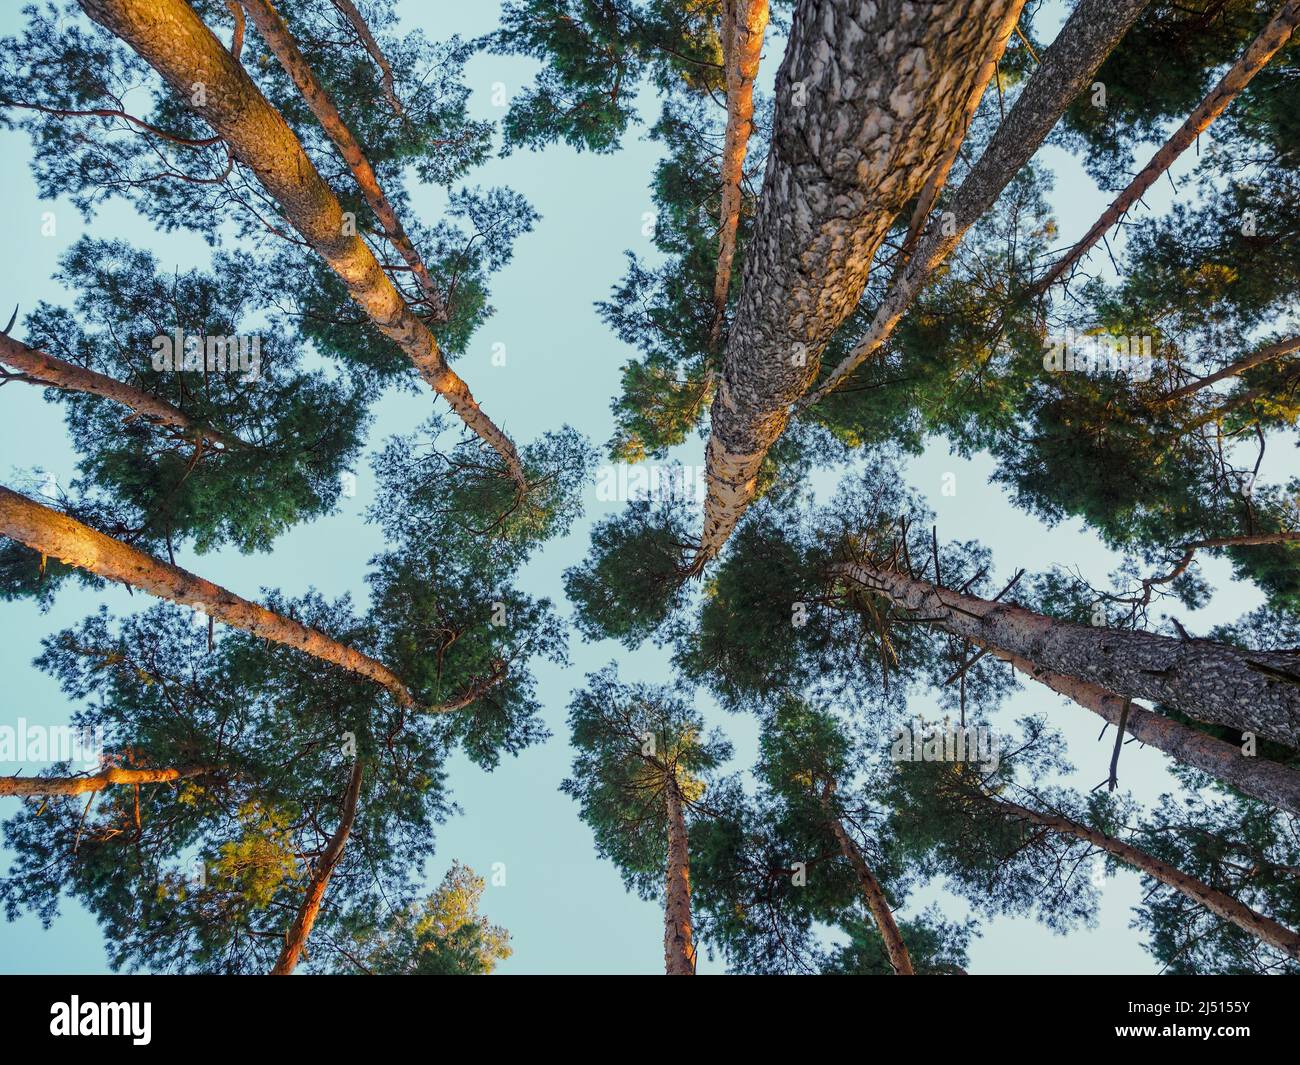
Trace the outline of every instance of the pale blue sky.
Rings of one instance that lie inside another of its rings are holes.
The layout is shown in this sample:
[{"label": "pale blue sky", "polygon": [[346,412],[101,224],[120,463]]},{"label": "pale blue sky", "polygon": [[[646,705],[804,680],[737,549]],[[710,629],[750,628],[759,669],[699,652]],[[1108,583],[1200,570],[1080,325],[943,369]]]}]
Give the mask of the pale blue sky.
[{"label": "pale blue sky", "polygon": [[[600,447],[612,432],[609,400],[618,387],[620,365],[633,354],[602,325],[593,308],[624,270],[624,250],[651,251],[641,229],[657,147],[634,132],[614,156],[577,155],[563,146],[494,161],[473,176],[476,183],[508,185],[525,195],[542,216],[534,232],[519,241],[514,260],[492,283],[495,313],[456,365],[485,407],[522,444],[567,421]],[[599,860],[574,803],[557,790],[571,761],[564,724],[569,696],[585,674],[616,658],[626,680],[660,681],[668,676],[667,656],[650,647],[634,653],[611,643],[585,645],[574,635],[571,669],[537,666],[544,716],[555,737],[486,773],[457,757],[449,781],[463,814],[441,829],[427,875],[434,884],[454,858],[486,874],[496,862],[506,863],[506,886],[486,889],[483,911],[512,932],[515,955],[500,968],[503,973],[565,972],[654,973],[662,971],[662,921],[659,908],[625,893],[615,867]],[[988,480],[991,462],[962,462],[937,441],[908,468],[912,484],[928,496],[942,534],[979,539],[993,549],[999,575],[1072,563],[1099,585],[1118,560],[1075,523],[1049,530],[1014,508]],[[357,498],[343,500],[340,514],[291,531],[268,556],[182,553],[177,562],[247,596],[271,585],[293,595],[314,587],[330,598],[346,592],[363,601],[365,561],[380,548],[379,530],[359,520],[372,495],[368,467],[359,467]],[[1111,973],[1155,971],[1128,925],[1139,891],[1137,877],[1122,874],[1104,887],[1097,928],[1059,937],[1028,920],[990,920],[972,949],[971,972]],[[66,301],[69,296],[50,281],[58,256],[88,229],[68,202],[40,202],[29,173],[27,139],[0,133],[0,301],[6,317],[16,302],[26,314],[39,300]],[[73,709],[51,679],[30,666],[44,636],[77,622],[103,602],[120,615],[145,606],[116,587],[101,595],[68,588],[45,615],[28,602],[0,607],[0,721],[65,722]],[[63,915],[47,933],[31,917],[0,927],[0,972],[106,972],[100,930],[80,906],[65,901]],[[74,461],[58,408],[44,403],[37,389],[15,383],[0,390],[0,480],[36,465],[70,480]],[[1004,709],[1002,719],[1046,711],[1066,734],[1085,789],[1104,776],[1111,742],[1096,743],[1099,719],[1042,689],[1021,691]],[[127,238],[182,268],[205,265],[210,251],[197,237],[156,234],[127,207],[117,202],[102,210],[89,231],[99,238]],[[551,596],[567,614],[560,574],[585,554],[591,524],[616,506],[597,502],[594,487],[587,494],[587,513],[568,537],[548,544],[528,567],[525,590]],[[1056,206],[1063,239],[1082,233],[1108,202],[1074,160],[1050,148],[1040,156],[1057,173]],[[424,2],[404,4],[406,17],[432,37],[479,35],[495,26],[497,4]],[[500,118],[491,101],[493,82],[503,82],[511,95],[531,78],[532,63],[481,55],[468,68],[478,117]],[[1206,561],[1204,572],[1218,591],[1212,609],[1183,619],[1201,627],[1238,616],[1261,601],[1253,588],[1231,585],[1227,565]],[[435,403],[424,393],[387,397],[378,404],[369,447],[417,426]],[[1146,800],[1170,786],[1158,753],[1128,747],[1123,781]],[[738,748],[733,768],[751,764],[756,737],[753,721],[708,709]],[[442,198],[433,190],[415,188],[412,208],[426,219],[436,218]],[[1274,447],[1266,480],[1297,472],[1290,453]],[[694,440],[677,451],[679,462],[702,464],[702,443]],[[18,26],[17,5],[4,5],[0,34]],[[41,212],[53,210],[57,235],[41,237]],[[1164,182],[1147,201],[1161,211],[1169,200]],[[769,78],[780,58],[770,42],[763,67]],[[946,472],[956,473],[956,495],[939,494]],[[491,365],[495,343],[505,344],[506,366]],[[936,892],[918,893],[906,912],[919,910]],[[15,800],[0,800],[0,818],[9,814]],[[943,896],[950,913],[963,906]],[[721,967],[701,959],[701,972]]]}]

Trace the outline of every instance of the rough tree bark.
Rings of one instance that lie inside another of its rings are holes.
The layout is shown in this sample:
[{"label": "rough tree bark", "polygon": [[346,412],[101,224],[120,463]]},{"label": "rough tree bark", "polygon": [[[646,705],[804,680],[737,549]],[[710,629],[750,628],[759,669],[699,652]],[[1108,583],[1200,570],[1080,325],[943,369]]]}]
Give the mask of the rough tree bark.
[{"label": "rough tree bark", "polygon": [[291,647],[365,677],[385,687],[402,706],[413,708],[418,704],[403,682],[382,663],[316,630],[264,608],[194,574],[153,557],[6,488],[0,487],[0,533],[48,556],[171,601],[194,607],[225,624]]},{"label": "rough tree bark", "polygon": [[1300,934],[1255,911],[1235,898],[1129,844],[1058,814],[1041,812],[1005,800],[987,799],[990,804],[1005,814],[1088,842],[1164,884],[1182,893],[1218,916],[1230,922],[1261,941],[1300,960]]},{"label": "rough tree bark", "polygon": [[1006,602],[994,602],[963,594],[864,562],[845,562],[833,566],[834,574],[936,621],[953,634],[1015,654],[1043,668],[1098,685],[1129,698],[1142,698],[1172,706],[1193,718],[1253,733],[1292,747],[1300,746],[1300,658],[1280,652],[1244,650],[1202,639],[1180,639],[1142,631],[1107,628],[1054,619]]},{"label": "rough tree bark", "polygon": [[[434,316],[440,320],[445,320],[446,311],[441,294],[382,188],[370,162],[329,95],[319,82],[284,21],[269,0],[242,0],[259,32],[297,88],[351,171],[363,196],[383,228],[385,234],[404,260],[419,284]],[[391,85],[391,72],[385,84]]]},{"label": "rough tree bark", "polygon": [[1300,771],[1266,759],[1245,756],[1240,746],[1208,735],[1199,730],[1130,702],[1126,716],[1123,709],[1127,700],[1099,685],[1045,669],[1027,659],[986,643],[981,644],[992,655],[1010,664],[1018,671],[1093,712],[1117,727],[1123,719],[1126,732],[1140,742],[1163,752],[1179,762],[1203,771],[1232,786],[1246,795],[1300,817]]},{"label": "rough tree bark", "polygon": [[676,780],[669,774],[664,788],[667,814],[668,840],[664,948],[666,975],[694,975],[696,954],[693,938],[690,895],[689,848],[681,797]]},{"label": "rough tree bark", "polygon": [[866,903],[884,943],[890,963],[896,975],[915,975],[910,955],[893,915],[883,890],[856,842],[847,831],[831,804],[828,795],[821,795],[821,801],[830,827],[837,840],[842,853],[854,869]]},{"label": "rough tree bark", "polygon": [[522,489],[527,483],[514,443],[481,410],[464,382],[448,365],[432,332],[410,309],[364,241],[354,233],[349,234],[338,199],[319,174],[289,126],[185,0],[79,0],[86,13],[138,53],[224,139],[237,161],[248,167],[279,206],[292,226],[338,275],[353,298],[377,328],[410,358],[425,381],[445,398],[469,428],[496,451]]},{"label": "rough tree bark", "polygon": [[21,372],[24,380],[35,385],[98,395],[127,407],[148,419],[177,429],[185,433],[232,450],[249,447],[244,442],[196,422],[178,408],[164,400],[112,378],[58,358],[0,333],[0,362]]},{"label": "rough tree bark", "polygon": [[1112,203],[1082,239],[1061,258],[1035,286],[1037,292],[1044,292],[1071,269],[1142,196],[1160,176],[1233,101],[1251,80],[1288,41],[1300,20],[1300,0],[1286,0],[1272,19],[1209,94]]},{"label": "rough tree bark", "polygon": [[1255,367],[1280,358],[1300,348],[1300,336],[1294,336],[1265,347],[1254,353],[1234,362],[1215,372],[1172,391],[1160,398],[1160,403],[1172,403],[1184,398],[1227,378],[1238,376]]},{"label": "rough tree bark", "polygon": [[923,236],[917,250],[891,281],[885,297],[865,334],[818,387],[800,399],[796,409],[803,410],[835,390],[865,361],[881,349],[913,301],[973,224],[986,212],[1009,183],[1026,164],[1072,102],[1087,88],[1094,74],[1151,0],[1081,0],[1049,47],[987,147],[952,198],[950,224],[935,226]]},{"label": "rough tree bark", "polygon": [[111,786],[165,783],[205,776],[220,771],[213,767],[197,767],[151,769],[109,768],[90,776],[72,777],[0,777],[0,796],[41,796],[56,795],[69,796],[104,790]]},{"label": "rough tree bark", "polygon": [[715,312],[710,341],[716,346],[721,336],[731,278],[742,199],[743,166],[753,128],[753,85],[758,72],[764,35],[769,16],[769,0],[723,0],[723,41],[728,117],[722,156],[719,250],[714,289]]},{"label": "rough tree bark", "polygon": [[331,877],[343,855],[344,849],[354,823],[363,776],[363,764],[358,761],[353,768],[345,796],[338,826],[322,854],[309,882],[304,899],[294,920],[286,932],[284,947],[269,975],[291,975],[305,949],[307,939],[317,917]]},{"label": "rough tree bark", "polygon": [[789,44],[778,77],[772,143],[712,413],[712,428],[707,450],[708,489],[702,538],[690,570],[697,573],[718,552],[754,496],[763,458],[787,425],[790,406],[815,378],[824,345],[860,302],[874,255],[899,212],[920,192],[964,121],[970,96],[981,92],[1019,14],[1024,0],[941,0],[924,4],[909,0],[886,0],[866,5],[850,0],[800,0],[794,14]]}]

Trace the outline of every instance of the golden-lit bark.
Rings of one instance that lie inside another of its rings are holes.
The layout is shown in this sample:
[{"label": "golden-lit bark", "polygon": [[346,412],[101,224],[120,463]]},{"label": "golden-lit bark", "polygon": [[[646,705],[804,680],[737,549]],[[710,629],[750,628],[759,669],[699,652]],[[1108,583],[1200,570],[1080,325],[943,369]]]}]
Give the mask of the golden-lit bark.
[{"label": "golden-lit bark", "polygon": [[1300,20],[1300,0],[1287,0],[1257,37],[1201,103],[1113,202],[1079,242],[1048,271],[1035,287],[1037,292],[1044,292],[1070,270],[1127,212],[1182,153],[1196,140],[1248,85],[1252,79],[1289,40]]},{"label": "golden-lit bark", "polygon": [[248,446],[244,442],[196,422],[178,408],[162,399],[107,376],[66,361],[18,341],[0,332],[0,361],[20,372],[22,379],[32,384],[97,395],[125,406],[152,421],[178,429],[187,434],[232,450]]},{"label": "golden-lit bark", "polygon": [[694,975],[696,960],[690,903],[689,847],[681,797],[676,780],[669,774],[664,790],[667,812],[668,841],[664,946],[666,975]]},{"label": "golden-lit bark", "polygon": [[721,335],[731,278],[742,199],[743,167],[753,126],[753,86],[758,71],[764,35],[769,16],[769,0],[723,0],[723,44],[728,116],[722,156],[719,249],[714,288],[715,313],[710,340],[716,347]]},{"label": "golden-lit bark", "polygon": [[209,775],[219,771],[212,767],[199,767],[153,769],[109,768],[90,776],[56,777],[0,777],[0,796],[45,796],[52,795],[69,796],[101,791],[111,786],[166,783]]},{"label": "golden-lit bark", "polygon": [[250,169],[296,231],[331,267],[377,329],[409,357],[427,383],[444,398],[470,429],[496,451],[521,489],[527,482],[513,442],[481,410],[464,381],[449,367],[432,332],[411,310],[367,245],[350,225],[335,194],[323,180],[283,117],[273,108],[236,60],[184,0],[79,0],[88,15],[126,43],[161,75],[171,88],[225,140],[235,159]]},{"label": "golden-lit bark", "polygon": [[291,975],[305,950],[307,940],[316,920],[332,875],[343,855],[346,844],[354,823],[363,776],[363,764],[359,760],[353,768],[345,796],[338,826],[319,859],[307,887],[303,901],[285,936],[285,945],[269,975]]}]

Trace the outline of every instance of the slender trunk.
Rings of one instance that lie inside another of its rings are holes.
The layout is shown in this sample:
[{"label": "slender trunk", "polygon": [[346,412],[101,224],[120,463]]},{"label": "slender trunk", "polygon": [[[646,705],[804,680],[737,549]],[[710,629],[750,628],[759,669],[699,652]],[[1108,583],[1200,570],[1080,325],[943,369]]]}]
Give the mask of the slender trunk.
[{"label": "slender trunk", "polygon": [[753,85],[758,72],[764,34],[769,16],[769,0],[723,0],[723,41],[728,117],[722,157],[719,250],[714,289],[715,314],[710,339],[715,347],[721,336],[731,278],[742,199],[743,166],[753,128]]},{"label": "slender trunk", "polygon": [[365,48],[381,71],[383,88],[392,111],[399,117],[403,115],[403,108],[395,92],[393,71],[378,43],[361,14],[350,0],[332,0],[334,5],[344,16],[357,34]]},{"label": "slender trunk", "polygon": [[1300,661],[1293,655],[1272,651],[1248,651],[1202,639],[1178,639],[1148,632],[1107,628],[1054,619],[1007,602],[995,602],[961,594],[909,576],[859,561],[837,564],[832,572],[936,622],[953,634],[1015,654],[1043,668],[1098,685],[1129,698],[1141,698],[1170,705],[1195,719],[1224,725],[1263,736],[1292,747],[1300,746]]},{"label": "slender trunk", "polygon": [[991,804],[1008,815],[1089,842],[1143,873],[1174,889],[1263,942],[1300,960],[1300,934],[1255,911],[1235,898],[1129,844],[1058,814],[1044,813],[1001,799],[987,799]]},{"label": "slender trunk", "polygon": [[1277,531],[1279,532],[1212,538],[1181,545],[1186,549],[1217,548],[1239,546],[1255,546],[1294,542],[1300,540],[1300,532],[1292,531]]},{"label": "slender trunk", "polygon": [[286,933],[284,947],[269,975],[291,975],[305,949],[307,939],[317,917],[332,874],[341,859],[355,818],[363,774],[362,762],[358,761],[353,768],[344,801],[339,824],[320,859],[308,885],[306,893],[295,919]]},{"label": "slender trunk", "polygon": [[696,955],[693,939],[690,896],[689,850],[687,830],[676,780],[669,776],[664,789],[667,809],[668,843],[664,948],[666,975],[694,975]]},{"label": "slender trunk", "polygon": [[1252,79],[1287,42],[1300,20],[1300,0],[1287,0],[1264,29],[1210,93],[1113,202],[1087,233],[1035,286],[1036,292],[1044,292],[1071,269],[1142,196],[1159,177],[1234,100]]},{"label": "slender trunk", "polygon": [[969,98],[980,91],[1013,28],[1024,0],[941,0],[925,5],[893,0],[864,5],[851,0],[800,0],[795,10],[788,48],[778,76],[773,136],[753,231],[742,268],[741,287],[711,410],[712,426],[707,452],[708,488],[702,538],[690,571],[697,572],[718,553],[754,497],[764,457],[787,425],[790,407],[815,379],[824,346],[861,301],[873,257],[897,215],[920,191],[962,127]]},{"label": "slender trunk", "polygon": [[365,677],[385,687],[402,706],[413,707],[417,703],[402,681],[380,662],[315,630],[267,609],[187,571],[153,557],[6,488],[0,487],[0,533],[48,556],[171,601],[194,607],[225,624],[291,647]]},{"label": "slender trunk", "polygon": [[195,421],[178,408],[164,400],[107,376],[58,358],[0,333],[0,361],[17,370],[32,384],[97,395],[128,407],[147,419],[169,426],[232,450],[249,446],[236,438],[213,430]]},{"label": "slender trunk", "polygon": [[911,958],[881,886],[857,844],[849,834],[838,817],[831,811],[827,800],[823,797],[823,804],[827,809],[829,824],[839,844],[842,853],[854,869],[866,903],[884,943],[892,967],[896,975],[915,975]]},{"label": "slender trunk", "polygon": [[1038,682],[1095,713],[1117,727],[1123,719],[1126,732],[1145,745],[1158,749],[1177,761],[1200,770],[1230,785],[1242,793],[1300,817],[1300,770],[1261,758],[1245,755],[1240,745],[1215,738],[1199,730],[1130,702],[1128,712],[1124,715],[1126,699],[1096,684],[1045,669],[1023,657],[985,643],[988,652]]},{"label": "slender trunk", "polygon": [[382,188],[370,162],[329,95],[321,85],[283,20],[269,0],[243,0],[259,32],[297,88],[351,171],[364,198],[380,222],[386,235],[408,266],[420,285],[435,317],[445,319],[446,309],[426,265],[416,250]]},{"label": "slender trunk", "polygon": [[34,796],[57,795],[69,796],[101,791],[115,785],[132,785],[165,783],[205,776],[219,771],[213,767],[197,766],[184,768],[149,769],[109,768],[91,776],[71,777],[0,777],[0,796]]},{"label": "slender trunk", "polygon": [[1159,403],[1172,403],[1184,398],[1227,378],[1238,376],[1255,367],[1278,359],[1300,348],[1300,336],[1293,336],[1266,347],[1252,354],[1234,362],[1205,377],[1169,392],[1160,398]]},{"label": "slender trunk", "polygon": [[427,383],[444,397],[469,428],[498,453],[521,488],[527,483],[514,444],[481,410],[464,382],[448,365],[432,332],[410,309],[364,241],[347,222],[337,197],[318,173],[289,126],[185,0],[79,0],[90,17],[127,43],[224,139],[236,159],[252,171],[269,195],[279,204],[291,225],[334,271],[377,329],[406,353]]},{"label": "slender trunk", "polygon": [[917,250],[896,274],[866,334],[817,388],[798,401],[802,411],[840,386],[861,364],[881,349],[911,303],[958,244],[968,229],[989,209],[1011,180],[1022,170],[1069,105],[1086,89],[1095,73],[1151,0],[1081,0],[1049,47],[987,147],[954,195],[950,224],[933,227],[921,240]]}]

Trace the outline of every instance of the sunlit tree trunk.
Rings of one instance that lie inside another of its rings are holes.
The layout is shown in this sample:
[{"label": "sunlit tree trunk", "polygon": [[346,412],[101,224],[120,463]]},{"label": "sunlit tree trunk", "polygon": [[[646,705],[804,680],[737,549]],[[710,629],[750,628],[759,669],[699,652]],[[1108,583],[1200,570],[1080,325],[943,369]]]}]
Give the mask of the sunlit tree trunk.
[{"label": "sunlit tree trunk", "polygon": [[365,677],[385,687],[402,706],[415,707],[416,701],[401,680],[380,662],[315,630],[267,609],[187,571],[153,557],[6,488],[0,487],[0,533],[45,555],[171,601],[196,608],[224,624],[285,645]]},{"label": "sunlit tree trunk", "polygon": [[885,297],[864,336],[817,388],[798,401],[801,410],[820,400],[842,384],[856,368],[881,349],[910,305],[960,241],[968,229],[989,209],[1016,174],[1022,170],[1071,103],[1086,89],[1097,70],[1151,0],[1080,0],[1050,46],[986,148],[952,198],[951,215],[922,235],[917,249],[892,279]]},{"label": "sunlit tree trunk", "polygon": [[865,5],[851,0],[801,0],[795,10],[789,44],[777,81],[773,138],[716,394],[707,453],[708,488],[702,538],[691,569],[697,572],[720,550],[753,498],[764,457],[786,426],[790,406],[816,377],[822,350],[862,297],[873,257],[900,211],[919,193],[964,124],[971,96],[981,92],[1011,32],[1024,0],[940,0],[924,5],[898,0]]},{"label": "sunlit tree trunk", "polygon": [[1041,812],[1002,799],[987,799],[990,804],[1005,815],[1086,841],[1161,883],[1178,891],[1216,915],[1230,922],[1261,941],[1300,960],[1300,934],[1255,911],[1235,898],[1129,844],[1058,814]]},{"label": "sunlit tree trunk", "polygon": [[732,271],[742,199],[741,187],[744,163],[753,126],[753,87],[759,66],[764,35],[769,16],[769,0],[723,0],[723,39],[728,117],[722,157],[719,250],[714,289],[715,315],[712,328],[712,341],[716,345],[721,335]]},{"label": "sunlit tree trunk", "polygon": [[364,241],[348,223],[338,199],[319,174],[282,116],[272,107],[241,66],[184,0],[79,0],[88,15],[124,41],[151,65],[183,100],[224,139],[236,159],[252,171],[298,233],[328,263],[375,326],[410,358],[425,381],[452,406],[468,427],[497,452],[518,484],[526,483],[515,445],[480,409],[464,381],[449,367],[432,332],[410,309]]},{"label": "sunlit tree trunk", "polygon": [[836,564],[834,574],[938,623],[953,634],[1017,655],[1040,667],[1098,685],[1129,698],[1142,698],[1169,705],[1196,719],[1229,726],[1295,747],[1300,743],[1300,662],[1293,656],[1277,652],[1244,650],[1202,639],[1181,639],[1147,632],[1088,625],[1054,619],[1012,604],[964,595],[902,573],[859,562]]},{"label": "sunlit tree trunk", "polygon": [[667,812],[668,844],[664,946],[666,975],[694,975],[696,955],[693,937],[690,896],[689,852],[688,837],[680,793],[676,781],[670,777],[664,787]]},{"label": "sunlit tree trunk", "polygon": [[123,405],[145,418],[229,449],[247,447],[241,440],[197,423],[182,411],[166,401],[110,377],[71,363],[29,346],[0,332],[0,362],[19,371],[23,379],[36,385],[97,395]]},{"label": "sunlit tree trunk", "polygon": [[69,796],[101,791],[113,786],[166,783],[210,775],[219,771],[211,767],[196,767],[157,769],[137,769],[112,767],[90,776],[58,777],[0,777],[0,796],[47,796],[52,795]]},{"label": "sunlit tree trunk", "polygon": [[317,862],[298,912],[286,933],[284,947],[269,975],[291,975],[305,950],[307,940],[316,920],[332,875],[343,855],[346,844],[354,823],[363,776],[363,764],[358,761],[353,767],[337,828]]},{"label": "sunlit tree trunk", "polygon": [[1038,291],[1044,291],[1068,272],[1142,196],[1168,168],[1213,122],[1236,98],[1253,78],[1288,41],[1300,20],[1300,0],[1287,0],[1267,25],[1201,103],[1113,202],[1080,241],[1061,258],[1035,286]]}]

